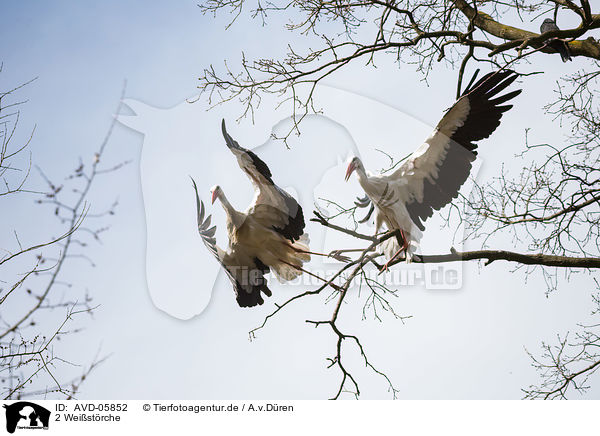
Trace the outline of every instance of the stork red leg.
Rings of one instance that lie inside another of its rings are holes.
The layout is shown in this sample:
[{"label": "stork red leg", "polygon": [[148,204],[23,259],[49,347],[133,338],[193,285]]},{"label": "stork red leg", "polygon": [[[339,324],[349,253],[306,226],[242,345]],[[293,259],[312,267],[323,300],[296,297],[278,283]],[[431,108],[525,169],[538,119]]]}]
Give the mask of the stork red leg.
[{"label": "stork red leg", "polygon": [[380,273],[382,273],[388,270],[389,264],[393,262],[399,254],[406,250],[408,248],[409,244],[407,239],[402,229],[400,229],[400,234],[402,238],[402,247],[384,264],[380,271]]}]

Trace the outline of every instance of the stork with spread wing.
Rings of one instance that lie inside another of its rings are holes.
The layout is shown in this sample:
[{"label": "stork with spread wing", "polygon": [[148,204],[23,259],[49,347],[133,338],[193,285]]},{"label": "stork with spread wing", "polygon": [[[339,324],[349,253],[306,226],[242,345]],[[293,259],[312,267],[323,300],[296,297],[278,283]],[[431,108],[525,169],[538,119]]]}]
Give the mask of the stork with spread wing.
[{"label": "stork with spread wing", "polygon": [[214,237],[215,227],[210,228],[210,217],[204,220],[204,206],[196,194],[199,231],[204,243],[220,262],[233,283],[239,305],[243,307],[255,306],[264,302],[261,294],[271,295],[265,275],[272,270],[275,275],[281,282],[293,280],[303,273],[303,263],[308,262],[312,253],[308,247],[308,238],[304,231],[305,223],[302,209],[293,197],[274,183],[269,168],[255,153],[240,146],[227,132],[223,120],[222,129],[227,146],[237,158],[239,166],[249,177],[255,188],[255,195],[253,201],[245,212],[237,211],[228,200],[220,186],[215,186],[212,190],[212,202],[219,200],[226,214],[226,224],[229,241],[229,250],[225,251],[219,248]]},{"label": "stork with spread wing", "polygon": [[513,107],[505,103],[520,94],[521,89],[497,96],[517,79],[517,74],[509,69],[487,74],[475,83],[479,70],[475,73],[461,96],[442,118],[433,132],[419,148],[395,171],[388,175],[374,175],[366,171],[360,159],[356,156],[350,161],[346,174],[346,181],[354,171],[367,197],[356,203],[360,207],[371,207],[368,216],[375,210],[376,233],[385,225],[389,231],[397,230],[399,235],[383,242],[383,250],[388,260],[383,269],[401,253],[405,251],[408,262],[411,258],[425,229],[423,222],[432,215],[434,210],[440,210],[458,196],[459,189],[467,179],[476,156],[477,142],[490,136],[499,125],[502,114]]},{"label": "stork with spread wing", "polygon": [[302,208],[293,197],[273,182],[271,172],[267,165],[253,152],[240,146],[228,133],[226,129],[225,120],[222,120],[222,130],[227,146],[237,159],[239,166],[249,178],[255,188],[255,196],[248,212],[254,216],[262,225],[268,228],[272,228],[284,238],[293,243],[301,238],[304,232],[305,223]]}]

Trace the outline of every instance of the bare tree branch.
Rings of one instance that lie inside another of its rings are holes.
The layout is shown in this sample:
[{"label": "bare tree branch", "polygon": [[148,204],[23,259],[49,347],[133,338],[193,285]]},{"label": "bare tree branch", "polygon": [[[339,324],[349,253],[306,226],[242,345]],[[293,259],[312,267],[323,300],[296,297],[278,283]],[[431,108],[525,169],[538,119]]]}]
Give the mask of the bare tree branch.
[{"label": "bare tree branch", "polygon": [[[106,212],[90,213],[89,192],[99,175],[111,173],[122,165],[104,168],[101,160],[117,120],[112,122],[106,136],[88,164],[84,160],[66,180],[65,184],[54,183],[38,168],[47,187],[44,191],[28,189],[30,170],[32,166],[31,153],[22,176],[23,159],[19,159],[32,141],[33,133],[22,146],[12,146],[20,113],[6,113],[6,109],[19,106],[23,103],[5,103],[21,86],[0,95],[0,177],[4,179],[5,190],[0,193],[0,200],[7,201],[17,195],[32,194],[39,198],[34,202],[35,213],[41,216],[55,217],[62,228],[60,236],[46,238],[46,242],[34,244],[24,247],[18,234],[14,232],[16,248],[1,247],[0,267],[3,279],[0,283],[0,305],[2,309],[0,316],[0,393],[6,399],[30,397],[43,397],[58,394],[66,398],[73,398],[86,378],[105,358],[97,356],[76,378],[64,380],[55,375],[59,365],[74,365],[61,357],[57,342],[65,335],[76,334],[81,328],[67,329],[76,315],[87,313],[91,316],[96,308],[89,294],[67,296],[60,289],[70,289],[74,286],[60,277],[65,275],[65,269],[71,259],[91,259],[80,250],[87,247],[89,236],[98,241],[106,226],[95,227],[92,221],[114,213],[117,201]],[[66,307],[67,313],[62,323],[52,332],[50,313]],[[51,218],[42,222],[52,232]]]}]

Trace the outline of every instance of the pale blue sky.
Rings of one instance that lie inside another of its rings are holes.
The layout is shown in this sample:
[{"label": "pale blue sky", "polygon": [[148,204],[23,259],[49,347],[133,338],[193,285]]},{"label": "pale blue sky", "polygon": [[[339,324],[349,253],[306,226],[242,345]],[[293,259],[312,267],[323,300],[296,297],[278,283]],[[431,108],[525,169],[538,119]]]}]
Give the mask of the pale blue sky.
[{"label": "pale blue sky", "polygon": [[[251,344],[246,335],[284,296],[275,296],[256,311],[237,308],[228,282],[221,280],[206,311],[187,322],[174,318],[154,305],[146,285],[146,219],[140,177],[140,154],[152,136],[143,121],[138,127],[147,137],[121,125],[115,131],[107,151],[106,161],[134,160],[132,164],[99,183],[92,195],[93,205],[102,208],[118,196],[121,204],[102,245],[89,250],[98,267],[71,268],[68,276],[87,287],[101,306],[83,334],[63,342],[63,351],[74,361],[86,363],[100,345],[113,356],[87,381],[80,398],[326,398],[334,391],[340,374],[325,368],[333,347],[331,332],[307,326],[303,320],[323,314],[322,299],[307,301],[280,317]],[[226,32],[227,16],[216,19],[201,14],[196,1],[172,2],[115,1],[96,3],[62,1],[54,2],[16,2],[4,7],[0,43],[4,68],[0,78],[7,87],[39,75],[39,79],[21,92],[31,100],[23,110],[23,130],[38,124],[32,147],[35,161],[57,177],[76,167],[79,157],[90,156],[101,141],[116,109],[123,82],[127,80],[126,98],[154,108],[176,108],[152,119],[163,140],[164,153],[170,156],[176,146],[167,139],[195,141],[204,148],[203,139],[218,137],[218,125],[207,135],[188,119],[177,123],[169,117],[194,94],[202,68],[226,60],[234,67],[242,50],[251,55],[281,54],[292,35],[276,27],[263,27],[243,20]],[[404,324],[388,319],[383,323],[360,320],[361,301],[352,301],[343,324],[353,333],[361,334],[374,362],[392,377],[403,398],[520,398],[519,389],[536,380],[523,347],[535,352],[542,340],[550,341],[587,317],[591,300],[589,282],[580,276],[546,299],[544,283],[535,276],[525,285],[523,273],[509,274],[510,267],[499,262],[482,269],[473,263],[463,266],[464,288],[458,292],[436,292],[407,288],[399,295],[398,312],[414,316]],[[414,136],[402,130],[435,125],[443,110],[453,103],[455,73],[440,67],[431,75],[428,88],[410,65],[399,68],[383,58],[376,70],[356,64],[326,83],[398,109],[404,120],[418,120],[388,127],[400,139]],[[477,180],[486,181],[521,148],[524,129],[531,126],[534,143],[560,139],[558,125],[542,115],[541,106],[546,103],[563,68],[577,68],[579,60],[565,66],[558,57],[538,56],[534,68],[552,72],[523,82],[524,92],[493,138],[481,144],[482,167]],[[385,385],[356,365],[367,398],[388,398]],[[40,232],[36,218],[27,213],[31,199],[23,199],[14,212],[22,215],[22,231]],[[251,126],[232,123],[230,128],[248,141],[242,145],[260,145],[264,130],[247,134]],[[174,175],[163,172],[156,162],[149,177],[168,186]],[[419,144],[412,142],[398,147],[398,158]],[[285,171],[286,159],[269,162],[273,170]],[[318,142],[321,130],[317,127],[303,137]],[[238,170],[233,160],[207,163]],[[222,111],[232,117],[239,107],[230,105]],[[363,142],[360,146],[371,150],[380,144]],[[304,47],[311,41],[302,38],[293,42]],[[201,116],[204,108],[200,102],[193,115]],[[599,398],[600,390],[594,389],[588,397]],[[429,225],[438,233],[439,220]],[[512,248],[509,239],[499,248]],[[438,246],[439,252],[448,251],[448,245]],[[184,199],[188,192],[173,192]],[[366,166],[378,168],[371,159]]]}]

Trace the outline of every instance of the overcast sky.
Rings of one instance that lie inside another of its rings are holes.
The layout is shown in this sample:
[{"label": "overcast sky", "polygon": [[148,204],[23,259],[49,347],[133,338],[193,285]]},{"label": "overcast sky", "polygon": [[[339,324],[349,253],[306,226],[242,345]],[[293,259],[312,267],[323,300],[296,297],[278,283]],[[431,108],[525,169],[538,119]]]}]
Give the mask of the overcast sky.
[{"label": "overcast sky", "polygon": [[[278,183],[300,196],[307,219],[318,197],[336,198],[348,205],[359,192],[357,181],[342,183],[348,153],[360,153],[368,169],[377,170],[387,163],[377,148],[400,158],[418,146],[454,100],[456,73],[439,64],[426,84],[410,65],[400,67],[382,57],[377,70],[358,63],[328,79],[316,95],[324,115],[306,120],[300,138],[293,138],[291,152],[269,138],[270,133],[289,126],[288,113],[267,99],[259,109],[253,126],[249,120],[235,123],[241,107],[234,102],[208,112],[204,99],[190,105],[203,68],[226,60],[233,68],[244,50],[247,56],[281,54],[291,37],[275,19],[265,27],[243,19],[226,31],[227,17],[203,16],[195,2],[132,1],[89,3],[66,1],[30,4],[17,1],[3,8],[5,22],[1,29],[3,71],[0,75],[4,88],[40,76],[20,94],[30,99],[23,111],[23,129],[37,125],[32,148],[35,160],[52,176],[60,177],[77,166],[79,157],[89,158],[101,141],[115,113],[125,79],[127,106],[107,148],[106,162],[133,161],[130,165],[102,180],[91,194],[92,206],[101,209],[118,197],[120,206],[102,243],[89,251],[97,266],[73,265],[67,276],[89,290],[100,306],[93,320],[85,320],[85,332],[62,341],[62,352],[74,362],[89,362],[100,345],[104,354],[113,353],[85,384],[79,398],[115,399],[120,398],[327,398],[336,390],[340,374],[326,366],[334,351],[334,338],[328,328],[308,326],[305,319],[321,319],[333,310],[325,295],[307,299],[274,317],[251,343],[247,335],[279,303],[312,285],[273,285],[274,295],[261,307],[243,311],[237,305],[230,285],[215,263],[207,254],[194,228],[194,205],[188,175],[199,180],[204,202],[209,202],[208,187],[219,183],[238,209],[245,209],[251,198],[251,188],[220,138],[219,119],[226,117],[231,135],[266,159]],[[373,364],[390,376],[403,399],[514,399],[522,397],[521,389],[538,380],[525,351],[538,352],[541,341],[553,341],[589,318],[592,284],[582,274],[562,282],[559,291],[546,296],[546,285],[539,275],[526,276],[505,263],[496,262],[486,268],[475,263],[444,266],[459,272],[461,289],[432,290],[420,285],[400,287],[394,302],[397,313],[411,317],[403,322],[384,315],[382,322],[361,316],[366,293],[353,292],[343,309],[341,323],[346,332],[360,336]],[[579,63],[563,64],[558,55],[534,57],[535,65],[523,66],[524,71],[543,70],[546,74],[518,82],[524,91],[491,139],[481,142],[477,178],[482,183],[498,174],[503,162],[509,171],[517,171],[522,163],[513,156],[522,149],[525,129],[530,128],[531,143],[560,142],[565,132],[540,110],[551,99],[555,80]],[[347,349],[365,398],[390,398],[384,381],[363,368],[355,349]],[[423,241],[423,252],[448,253],[454,235],[434,216]],[[358,243],[325,233],[312,224],[308,226],[314,249],[325,250]],[[39,233],[39,222],[29,214],[31,198],[23,198],[12,213],[24,215],[21,232]],[[220,245],[225,248],[223,211],[212,207]],[[499,238],[493,248],[516,249],[512,240]],[[336,268],[315,259],[313,269]],[[595,388],[585,398],[600,398],[600,388]],[[396,268],[417,271],[422,267],[401,265]],[[303,48],[311,42],[303,39],[292,42]]]}]

